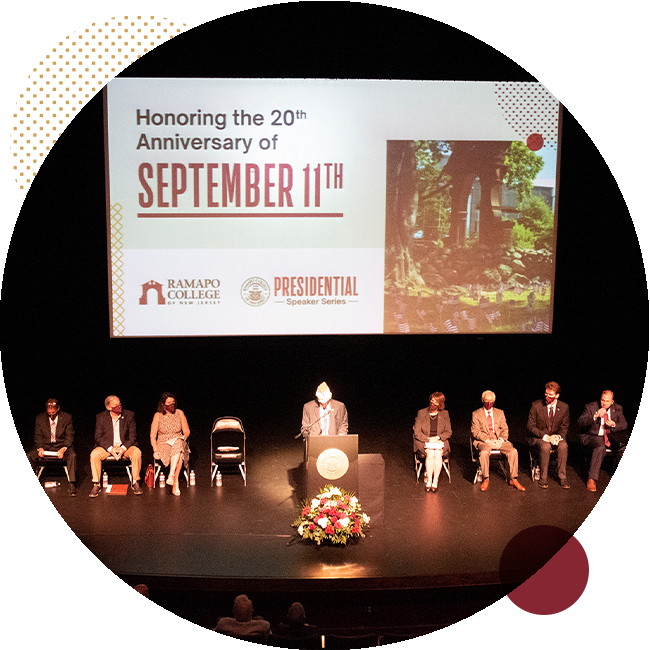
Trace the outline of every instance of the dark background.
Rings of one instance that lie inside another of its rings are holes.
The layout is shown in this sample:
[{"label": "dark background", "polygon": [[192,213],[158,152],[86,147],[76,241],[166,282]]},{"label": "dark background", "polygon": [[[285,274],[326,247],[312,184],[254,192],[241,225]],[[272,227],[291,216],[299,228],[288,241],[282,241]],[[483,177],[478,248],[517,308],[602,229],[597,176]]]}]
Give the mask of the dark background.
[{"label": "dark background", "polygon": [[[414,415],[434,389],[444,391],[455,431],[467,426],[485,388],[497,392],[497,406],[505,409],[514,437],[522,440],[529,403],[543,395],[545,381],[558,380],[575,422],[585,402],[595,400],[605,388],[613,389],[632,426],[642,395],[648,348],[648,307],[645,277],[639,245],[626,205],[605,162],[574,118],[564,110],[562,131],[554,329],[551,335],[413,335],[110,339],[109,332],[103,116],[101,94],[93,98],[68,127],[45,160],[24,203],[7,255],[2,298],[4,333],[2,360],[9,404],[23,445],[31,449],[34,415],[44,410],[45,399],[58,396],[63,409],[74,414],[78,445],[92,445],[94,418],[107,394],[118,393],[125,407],[135,411],[141,438],[148,438],[148,426],[161,390],[172,390],[188,417],[196,445],[207,439],[213,419],[224,414],[242,417],[251,443],[260,435],[276,434],[291,443],[299,428],[301,408],[324,379],[348,408],[352,433],[371,429],[408,439]],[[272,6],[228,16],[181,34],[131,65],[122,76],[450,79],[498,81],[535,81],[527,72],[493,48],[447,25],[406,12],[375,6],[320,2]]]}]

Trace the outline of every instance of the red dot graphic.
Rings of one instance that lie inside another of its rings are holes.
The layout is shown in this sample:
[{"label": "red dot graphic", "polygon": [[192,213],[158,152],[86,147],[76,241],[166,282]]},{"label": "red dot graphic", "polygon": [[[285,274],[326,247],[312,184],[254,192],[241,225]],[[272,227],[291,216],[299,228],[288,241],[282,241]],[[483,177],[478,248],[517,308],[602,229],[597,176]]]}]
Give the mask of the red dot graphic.
[{"label": "red dot graphic", "polygon": [[534,133],[529,135],[527,139],[527,144],[528,148],[532,151],[538,151],[543,147],[544,143],[544,138],[538,133]]}]

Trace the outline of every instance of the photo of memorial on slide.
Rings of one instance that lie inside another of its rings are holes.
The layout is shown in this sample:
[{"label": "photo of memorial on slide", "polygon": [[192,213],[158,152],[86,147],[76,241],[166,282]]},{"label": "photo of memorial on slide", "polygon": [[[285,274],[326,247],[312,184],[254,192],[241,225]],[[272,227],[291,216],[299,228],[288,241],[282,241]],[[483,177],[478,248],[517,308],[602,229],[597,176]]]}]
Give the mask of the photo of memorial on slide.
[{"label": "photo of memorial on slide", "polygon": [[530,145],[516,141],[419,141],[387,141],[386,219],[384,329],[385,333],[548,333],[552,331],[556,230],[556,173],[557,147],[544,147],[533,140]]}]

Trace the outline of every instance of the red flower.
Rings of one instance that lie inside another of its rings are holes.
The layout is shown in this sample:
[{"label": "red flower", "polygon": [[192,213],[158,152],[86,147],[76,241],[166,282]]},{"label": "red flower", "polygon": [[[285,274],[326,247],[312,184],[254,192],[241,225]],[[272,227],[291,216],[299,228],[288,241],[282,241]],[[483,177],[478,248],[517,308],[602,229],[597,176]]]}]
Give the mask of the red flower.
[{"label": "red flower", "polygon": [[353,527],[352,526],[351,533],[356,534],[358,534],[360,531],[358,522],[357,521]]},{"label": "red flower", "polygon": [[308,515],[310,511],[310,507],[308,506],[306,507],[305,507],[302,513],[302,516],[304,516]]},{"label": "red flower", "polygon": [[314,523],[310,523],[309,526],[309,530],[313,531],[315,528],[315,527]]},{"label": "red flower", "polygon": [[322,498],[320,503],[322,504],[320,505],[325,505],[327,503],[327,499],[326,498]]},{"label": "red flower", "polygon": [[334,526],[335,528],[340,530],[342,527],[340,521],[336,521],[334,524]]},{"label": "red flower", "polygon": [[334,534],[334,529],[331,524],[327,524],[329,525],[325,528],[325,533],[328,534]]}]

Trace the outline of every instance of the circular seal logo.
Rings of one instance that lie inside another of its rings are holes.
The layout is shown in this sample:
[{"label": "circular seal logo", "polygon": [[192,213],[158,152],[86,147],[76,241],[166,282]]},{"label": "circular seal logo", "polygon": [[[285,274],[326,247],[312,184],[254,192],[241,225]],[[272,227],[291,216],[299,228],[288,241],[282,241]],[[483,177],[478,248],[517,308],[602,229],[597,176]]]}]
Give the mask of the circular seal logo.
[{"label": "circular seal logo", "polygon": [[244,302],[251,306],[259,306],[264,304],[268,299],[270,295],[270,288],[268,284],[264,279],[257,277],[252,277],[244,282],[241,288],[241,295]]},{"label": "circular seal logo", "polygon": [[323,451],[318,457],[316,463],[318,473],[325,479],[338,479],[345,475],[349,467],[349,461],[347,455],[341,450],[332,448]]}]

